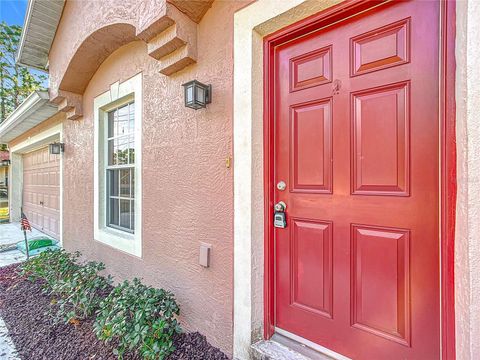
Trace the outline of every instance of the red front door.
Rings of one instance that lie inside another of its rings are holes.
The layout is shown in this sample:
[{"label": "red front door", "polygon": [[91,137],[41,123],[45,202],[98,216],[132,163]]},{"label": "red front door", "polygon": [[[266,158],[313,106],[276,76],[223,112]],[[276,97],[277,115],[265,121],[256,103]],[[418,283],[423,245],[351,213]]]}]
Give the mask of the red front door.
[{"label": "red front door", "polygon": [[440,359],[439,231],[439,159],[438,82],[439,4],[434,1],[412,1],[384,5],[328,28],[297,38],[275,48],[275,184],[285,181],[286,190],[275,189],[275,202],[286,202],[287,228],[275,228],[275,326],[354,359]]}]

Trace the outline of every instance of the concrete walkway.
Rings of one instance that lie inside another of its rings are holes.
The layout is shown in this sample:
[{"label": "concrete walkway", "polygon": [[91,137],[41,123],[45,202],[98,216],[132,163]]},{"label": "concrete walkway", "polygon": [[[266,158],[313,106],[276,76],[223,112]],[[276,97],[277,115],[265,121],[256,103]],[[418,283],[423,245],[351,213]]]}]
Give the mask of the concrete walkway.
[{"label": "concrete walkway", "polygon": [[[1,224],[0,225],[0,245],[19,242],[24,240],[23,231],[20,230],[20,225],[18,222]],[[46,235],[36,229],[32,228],[32,231],[27,231],[27,237],[28,239],[39,236],[44,236]]]},{"label": "concrete walkway", "polygon": [[[0,224],[0,246],[3,245],[18,243],[20,241],[24,241],[24,236],[23,231],[20,230],[20,223],[7,223],[5,224]],[[6,266],[11,264],[20,262],[24,261],[26,257],[23,253],[18,250],[9,250],[11,251],[0,252],[0,267]],[[32,228],[32,231],[27,231],[27,238],[30,239],[39,236],[46,236],[41,232]]]},{"label": "concrete walkway", "polygon": [[8,333],[8,330],[2,318],[0,318],[0,359],[11,360],[20,360],[20,358],[18,357],[16,349]]},{"label": "concrete walkway", "polygon": [[[19,360],[15,347],[8,333],[8,330],[2,318],[0,318],[0,359],[11,360]],[[25,239],[23,233],[20,229],[20,223],[5,223],[0,225],[0,245],[14,244]],[[18,250],[11,250],[4,252],[0,252],[0,267],[24,261],[26,257],[23,253]],[[33,237],[45,235],[36,229],[32,229],[32,232],[27,232],[27,238],[29,239]]]}]

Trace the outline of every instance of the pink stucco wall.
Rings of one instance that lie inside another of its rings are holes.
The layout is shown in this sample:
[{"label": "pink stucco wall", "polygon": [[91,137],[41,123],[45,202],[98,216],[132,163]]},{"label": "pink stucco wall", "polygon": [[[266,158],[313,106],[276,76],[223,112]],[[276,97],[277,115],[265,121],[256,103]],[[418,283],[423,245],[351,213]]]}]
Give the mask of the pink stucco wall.
[{"label": "pink stucco wall", "polygon": [[[166,5],[165,0],[128,0],[124,1],[110,0],[99,1],[91,0],[68,0],[65,5],[61,20],[57,29],[54,41],[49,54],[49,65],[50,87],[56,90],[62,81],[74,56],[85,41],[92,41],[87,37],[101,29],[113,24],[127,24],[132,26],[132,37],[136,31],[141,32],[149,24],[157,19],[162,13]],[[101,51],[81,54],[85,63],[104,60]],[[112,30],[109,41],[102,41],[103,48],[115,48],[114,42],[123,40]],[[74,74],[79,77],[84,77],[86,74]]]},{"label": "pink stucco wall", "polygon": [[[232,260],[233,246],[232,233],[233,201],[232,170],[225,168],[224,159],[232,153],[232,44],[233,12],[246,3],[216,0],[198,26],[198,63],[169,78],[158,73],[158,63],[147,55],[145,42],[136,41],[120,48],[107,59],[92,53],[80,60],[100,66],[86,88],[82,87],[84,115],[79,121],[65,121],[65,140],[64,211],[65,247],[70,250],[79,249],[89,258],[103,261],[118,280],[141,275],[148,283],[174,291],[182,307],[182,321],[186,329],[199,331],[207,335],[209,341],[231,354],[232,346]],[[111,83],[124,80],[140,72],[144,73],[143,162],[144,195],[143,204],[143,259],[138,259],[93,241],[93,98],[108,89]],[[455,269],[457,359],[474,359],[479,352],[480,317],[479,256],[478,227],[480,134],[477,127],[479,90],[475,82],[480,57],[474,34],[479,33],[477,2],[457,2],[457,66],[457,108],[459,200],[457,206],[456,265]],[[102,34],[103,40],[109,39],[112,49],[134,37],[134,30],[128,30],[129,25],[138,30],[155,19],[166,0],[68,0],[49,57],[52,88],[58,88],[72,59],[89,35],[106,26],[118,23],[129,24],[119,38],[114,34]],[[213,84],[214,102],[205,110],[194,112],[184,108],[180,83],[194,78]],[[213,256],[210,270],[198,266],[198,247],[200,240],[213,244]],[[69,92],[75,89],[75,77],[82,80],[84,73],[70,73]],[[256,294],[261,294],[262,279],[255,279]],[[261,139],[261,128],[254,128],[254,137]],[[261,140],[256,146],[256,155],[261,153]],[[254,228],[263,226],[259,217]],[[261,171],[257,169],[256,176],[261,180]],[[254,190],[261,195],[261,185]],[[261,319],[260,312],[252,317]],[[256,303],[262,305],[261,295]],[[258,84],[262,77],[257,74]],[[308,7],[315,2],[306,2]]]},{"label": "pink stucco wall", "polygon": [[[121,47],[110,55],[99,67],[83,93],[83,118],[77,121],[66,120],[64,124],[64,140],[67,145],[64,157],[64,246],[69,250],[80,250],[87,258],[103,261],[117,280],[142,276],[146,283],[173,291],[181,307],[181,321],[185,329],[199,331],[207,336],[208,341],[228,354],[232,353],[233,273],[233,170],[226,167],[225,159],[232,155],[233,12],[244,3],[217,0],[198,26],[198,62],[170,77],[158,73],[159,62],[147,55],[146,43],[137,40]],[[110,88],[110,84],[123,81],[141,72],[143,76],[143,259],[131,256],[93,240],[93,195],[94,147],[93,99]],[[103,7],[102,2],[67,1],[50,57],[50,70],[59,78],[66,67],[62,46],[70,57],[70,47],[96,27],[92,23],[99,20],[94,15]],[[213,85],[213,102],[205,110],[195,111],[185,108],[181,84],[194,78]],[[211,268],[203,268],[198,263],[200,241],[212,244]]]}]

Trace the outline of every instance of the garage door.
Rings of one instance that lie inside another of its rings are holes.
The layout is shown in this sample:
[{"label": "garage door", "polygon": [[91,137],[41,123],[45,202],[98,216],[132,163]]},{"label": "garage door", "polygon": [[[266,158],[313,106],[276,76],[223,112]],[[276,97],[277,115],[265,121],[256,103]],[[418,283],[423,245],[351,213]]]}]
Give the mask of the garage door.
[{"label": "garage door", "polygon": [[60,176],[59,155],[50,155],[48,147],[46,147],[23,155],[24,178],[23,201],[24,212],[32,225],[34,227],[48,235],[58,239],[60,230],[59,222],[60,216]]}]

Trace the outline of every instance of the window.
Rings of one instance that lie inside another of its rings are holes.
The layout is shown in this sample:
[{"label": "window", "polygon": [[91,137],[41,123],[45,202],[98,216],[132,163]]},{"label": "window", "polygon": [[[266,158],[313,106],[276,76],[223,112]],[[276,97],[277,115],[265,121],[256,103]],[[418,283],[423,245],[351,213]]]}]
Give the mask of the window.
[{"label": "window", "polygon": [[106,176],[107,182],[107,207],[106,226],[134,233],[135,225],[135,199],[135,139],[134,135],[135,117],[134,101],[127,104],[116,108],[108,112],[107,119],[108,122],[106,134],[107,148]]},{"label": "window", "polygon": [[121,251],[138,257],[142,257],[142,122],[143,107],[142,88],[142,72],[122,82],[116,82],[110,85],[110,89],[94,98],[94,201],[93,205],[94,221],[94,240]]}]

